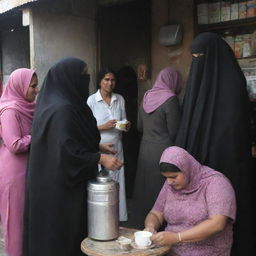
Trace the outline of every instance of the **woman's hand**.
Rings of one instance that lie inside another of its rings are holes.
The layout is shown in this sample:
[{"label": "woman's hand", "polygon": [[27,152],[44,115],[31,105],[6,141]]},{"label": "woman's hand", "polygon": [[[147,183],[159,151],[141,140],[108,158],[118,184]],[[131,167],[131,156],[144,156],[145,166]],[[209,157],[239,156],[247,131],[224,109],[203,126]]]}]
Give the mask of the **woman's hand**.
[{"label": "woman's hand", "polygon": [[114,144],[110,143],[102,143],[104,144],[99,144],[100,151],[103,153],[110,154],[115,154],[118,152],[113,148],[114,146]]},{"label": "woman's hand", "polygon": [[164,218],[163,213],[153,210],[151,210],[146,217],[145,222],[145,228],[144,230],[148,231],[154,234],[156,233],[159,227],[163,224],[164,220]]},{"label": "woman's hand", "polygon": [[144,231],[148,231],[152,233],[153,234],[157,233],[157,231],[152,227],[145,227]]},{"label": "woman's hand", "polygon": [[170,246],[177,244],[179,240],[178,237],[177,233],[175,233],[167,231],[162,231],[164,232],[159,232],[151,236],[151,240],[157,245],[161,246],[166,245],[172,245]]},{"label": "woman's hand", "polygon": [[99,164],[103,165],[106,169],[109,169],[113,171],[120,169],[123,165],[123,162],[117,158],[111,155],[103,154],[101,154],[99,162]]},{"label": "woman's hand", "polygon": [[98,126],[98,130],[101,130],[99,131],[104,130],[109,130],[115,128],[116,124],[116,120],[109,120],[109,121],[102,125]]}]

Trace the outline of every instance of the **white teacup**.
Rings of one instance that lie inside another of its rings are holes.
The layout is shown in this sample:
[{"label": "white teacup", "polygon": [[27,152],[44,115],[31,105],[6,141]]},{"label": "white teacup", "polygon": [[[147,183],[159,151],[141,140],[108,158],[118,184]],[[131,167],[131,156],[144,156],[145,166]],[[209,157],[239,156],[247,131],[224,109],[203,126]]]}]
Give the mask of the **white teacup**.
[{"label": "white teacup", "polygon": [[134,233],[135,242],[138,247],[146,247],[150,245],[151,245],[152,241],[151,242],[150,238],[152,235],[152,233],[148,231],[138,231]]},{"label": "white teacup", "polygon": [[116,124],[116,129],[120,130],[125,131],[127,130],[127,126],[128,122],[127,120],[120,120],[122,121],[117,121]]}]

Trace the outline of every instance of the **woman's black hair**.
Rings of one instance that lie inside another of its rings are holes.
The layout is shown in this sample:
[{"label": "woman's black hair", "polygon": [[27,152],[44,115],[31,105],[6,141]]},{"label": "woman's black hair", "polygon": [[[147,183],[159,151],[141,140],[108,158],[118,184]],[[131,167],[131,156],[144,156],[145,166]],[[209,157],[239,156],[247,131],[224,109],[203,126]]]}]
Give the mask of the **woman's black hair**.
[{"label": "woman's black hair", "polygon": [[164,162],[163,162],[161,163],[160,164],[160,171],[163,172],[181,172],[181,170],[176,166],[172,164]]},{"label": "woman's black hair", "polygon": [[117,75],[115,71],[112,69],[108,67],[105,67],[107,68],[103,68],[102,71],[101,69],[97,76],[97,87],[100,88],[100,84],[101,80],[105,77],[106,74],[110,73],[114,74],[114,75],[117,80]]}]

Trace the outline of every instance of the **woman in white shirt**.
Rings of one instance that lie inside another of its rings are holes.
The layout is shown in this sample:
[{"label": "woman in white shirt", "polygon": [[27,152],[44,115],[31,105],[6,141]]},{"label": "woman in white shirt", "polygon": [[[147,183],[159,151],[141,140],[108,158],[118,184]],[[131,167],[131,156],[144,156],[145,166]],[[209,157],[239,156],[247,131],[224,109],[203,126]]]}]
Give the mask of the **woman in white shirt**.
[{"label": "woman in white shirt", "polygon": [[[106,69],[98,73],[98,80],[99,90],[88,98],[87,103],[92,110],[93,114],[97,121],[97,125],[101,135],[101,143],[112,143],[114,148],[116,151],[116,157],[123,161],[122,133],[122,131],[116,128],[116,122],[126,120],[125,103],[124,98],[120,95],[113,92],[116,82],[116,76],[113,70],[110,69]],[[126,196],[125,191],[125,182],[124,167],[123,167],[117,171],[108,170],[110,175],[115,181],[119,182],[119,221],[127,221],[128,218],[127,215]],[[128,130],[129,127],[125,128]],[[128,122],[128,127],[130,124]]]}]

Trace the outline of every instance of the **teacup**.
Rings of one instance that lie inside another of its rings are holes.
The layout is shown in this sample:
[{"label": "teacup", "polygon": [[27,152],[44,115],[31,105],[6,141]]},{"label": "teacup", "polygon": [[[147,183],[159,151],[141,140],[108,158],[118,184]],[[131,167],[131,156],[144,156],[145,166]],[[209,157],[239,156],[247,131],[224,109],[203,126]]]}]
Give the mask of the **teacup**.
[{"label": "teacup", "polygon": [[134,233],[135,242],[138,247],[146,247],[151,245],[152,241],[151,242],[150,238],[152,235],[152,233],[148,231],[138,231]]},{"label": "teacup", "polygon": [[121,131],[126,131],[127,130],[127,126],[128,122],[127,120],[123,120],[121,121],[117,121],[116,124],[116,129],[123,130]]}]

